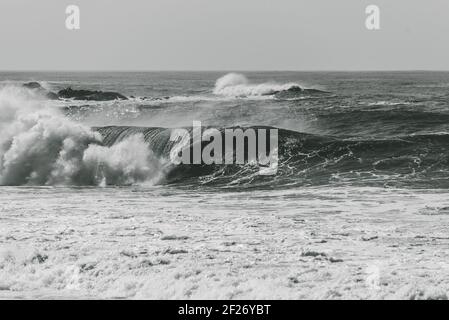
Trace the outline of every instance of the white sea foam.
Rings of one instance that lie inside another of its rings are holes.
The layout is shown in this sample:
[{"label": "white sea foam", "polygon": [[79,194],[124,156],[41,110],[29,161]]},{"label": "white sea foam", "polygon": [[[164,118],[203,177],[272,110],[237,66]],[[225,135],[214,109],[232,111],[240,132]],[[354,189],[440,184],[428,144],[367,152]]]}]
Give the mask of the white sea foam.
[{"label": "white sea foam", "polygon": [[57,109],[47,107],[45,101],[40,99],[28,90],[11,86],[0,89],[0,185],[67,185],[130,184],[147,181],[152,181],[160,176],[162,163],[153,154],[141,135],[132,136],[118,144],[110,147],[101,146],[101,136],[86,126],[68,119],[61,114]]},{"label": "white sea foam", "polygon": [[220,78],[216,81],[215,87],[213,93],[217,95],[232,97],[240,97],[263,96],[272,95],[278,92],[287,90],[296,87],[300,87],[300,85],[296,83],[287,83],[283,84],[271,83],[251,84],[247,78],[244,75],[236,73],[229,73],[224,76]]},{"label": "white sea foam", "polygon": [[0,240],[0,298],[98,298],[201,299],[445,299],[449,296],[447,250],[447,212],[449,193],[445,190],[419,190],[348,187],[305,187],[299,189],[232,192],[212,192],[159,187],[143,188],[26,188],[0,187]]},{"label": "white sea foam", "polygon": [[362,104],[370,106],[389,106],[406,105],[410,105],[411,103],[404,101],[377,101],[373,102],[361,103]]}]

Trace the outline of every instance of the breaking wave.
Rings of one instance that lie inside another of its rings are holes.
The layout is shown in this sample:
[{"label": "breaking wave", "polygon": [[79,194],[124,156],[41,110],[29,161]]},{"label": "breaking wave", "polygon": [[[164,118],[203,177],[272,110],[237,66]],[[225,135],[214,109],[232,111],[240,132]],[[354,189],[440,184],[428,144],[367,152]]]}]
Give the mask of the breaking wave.
[{"label": "breaking wave", "polygon": [[247,97],[268,96],[291,90],[291,91],[300,92],[304,90],[298,83],[291,83],[279,84],[273,83],[251,84],[247,78],[244,75],[236,73],[229,73],[217,80],[213,92],[216,95],[231,97]]},{"label": "breaking wave", "polygon": [[135,135],[122,142],[109,147],[102,145],[102,136],[88,127],[65,118],[58,110],[47,107],[43,101],[34,99],[27,90],[15,87],[5,87],[0,90],[0,185],[106,185],[110,184],[119,185],[154,181],[160,178],[163,164],[152,152],[145,143],[143,137],[139,135]]},{"label": "breaking wave", "polygon": [[[259,167],[250,164],[242,165],[179,165],[166,172],[164,183],[176,183],[196,185],[265,187],[272,188],[285,186],[318,185],[333,183],[354,183],[383,186],[387,185],[396,186],[410,185],[415,187],[430,186],[449,187],[449,134],[413,135],[387,139],[357,140],[302,133],[278,128],[279,134],[279,166],[277,174],[272,176],[259,175]],[[94,128],[104,137],[103,142],[106,146],[111,146],[137,134],[142,135],[146,143],[152,146],[153,152],[166,159],[174,145],[170,140],[171,129],[162,128],[130,127],[125,126],[119,127],[108,127]],[[267,129],[271,127],[252,126],[253,129],[263,128]]]}]

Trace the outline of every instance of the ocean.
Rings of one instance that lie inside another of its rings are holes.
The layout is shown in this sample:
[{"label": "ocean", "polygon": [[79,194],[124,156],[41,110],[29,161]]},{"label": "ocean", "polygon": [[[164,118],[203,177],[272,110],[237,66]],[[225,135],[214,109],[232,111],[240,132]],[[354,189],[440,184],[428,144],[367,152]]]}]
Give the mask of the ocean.
[{"label": "ocean", "polygon": [[[75,72],[0,72],[0,298],[56,298],[251,299],[383,299],[446,298],[449,290],[449,191],[449,72]],[[170,132],[177,128],[190,128],[195,120],[210,128],[276,128],[279,134],[278,167],[275,175],[259,175],[259,166],[252,164],[174,165],[168,161],[171,149]]]}]

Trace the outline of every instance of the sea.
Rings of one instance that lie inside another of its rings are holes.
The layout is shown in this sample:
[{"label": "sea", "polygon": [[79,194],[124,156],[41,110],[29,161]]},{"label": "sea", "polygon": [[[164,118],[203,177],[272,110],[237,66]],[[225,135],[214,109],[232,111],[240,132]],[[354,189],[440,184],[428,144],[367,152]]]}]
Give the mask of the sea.
[{"label": "sea", "polygon": [[[35,299],[77,298],[158,299],[448,299],[449,289],[449,72],[210,72],[0,72],[0,298]],[[170,135],[173,130],[192,127],[195,120],[207,128],[243,130],[264,128],[278,131],[278,163],[275,174],[261,176],[258,164],[174,164],[169,160],[173,145]],[[63,98],[60,92],[69,88],[79,95]]]}]

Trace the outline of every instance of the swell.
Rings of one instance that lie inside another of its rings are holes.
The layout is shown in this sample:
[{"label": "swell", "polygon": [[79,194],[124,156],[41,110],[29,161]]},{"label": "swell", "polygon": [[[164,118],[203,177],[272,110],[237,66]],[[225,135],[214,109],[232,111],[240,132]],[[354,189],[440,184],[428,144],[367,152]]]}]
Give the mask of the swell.
[{"label": "swell", "polygon": [[377,137],[400,137],[419,133],[424,134],[432,132],[449,132],[449,113],[442,110],[420,110],[416,107],[413,109],[409,107],[398,107],[388,110],[361,110],[353,108],[346,110],[313,110],[305,113],[305,117],[308,118],[308,123],[318,131],[326,134],[340,136]]}]

